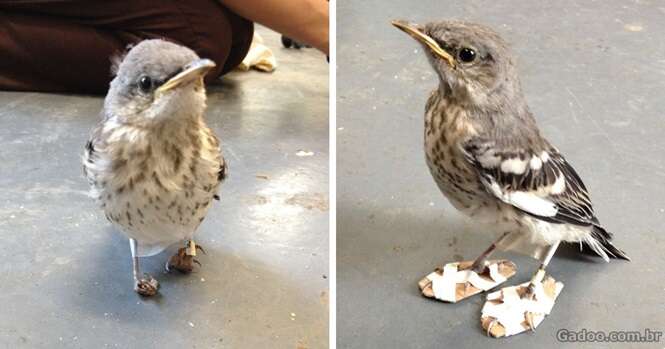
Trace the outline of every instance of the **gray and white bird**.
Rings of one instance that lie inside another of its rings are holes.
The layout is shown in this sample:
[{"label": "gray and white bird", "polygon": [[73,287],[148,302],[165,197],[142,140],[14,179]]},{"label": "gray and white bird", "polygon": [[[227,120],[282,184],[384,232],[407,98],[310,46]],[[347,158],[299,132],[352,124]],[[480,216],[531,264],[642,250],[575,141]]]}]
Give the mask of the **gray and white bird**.
[{"label": "gray and white bird", "polygon": [[132,257],[135,291],[142,295],[148,296],[156,294],[159,283],[147,274],[143,278],[139,274],[139,257],[155,255],[175,243],[186,242],[186,247],[181,248],[167,263],[167,270],[172,268],[185,272],[191,271],[198,246],[193,242],[193,235],[204,218],[227,171],[216,134],[206,125],[203,115],[206,107],[206,94],[203,78],[215,65],[211,60],[199,58],[191,49],[163,40],[145,40],[133,47],[117,65],[114,78],[104,102],[101,122],[93,131],[83,153],[83,169],[91,187],[91,195],[101,206],[107,218],[129,238]]},{"label": "gray and white bird", "polygon": [[547,265],[561,242],[576,243],[608,261],[611,257],[629,260],[627,255],[611,243],[612,235],[603,228],[594,214],[589,194],[577,173],[558,150],[542,136],[523,95],[514,58],[506,43],[496,32],[482,25],[458,21],[446,21],[417,25],[402,21],[393,21],[393,25],[410,35],[422,44],[431,65],[439,77],[439,87],[431,93],[426,105],[424,141],[427,164],[438,186],[453,206],[498,234],[499,238],[474,261],[472,268],[479,273],[483,271],[488,256],[497,248],[517,250],[541,259],[542,264],[532,279],[529,289],[542,280]]}]

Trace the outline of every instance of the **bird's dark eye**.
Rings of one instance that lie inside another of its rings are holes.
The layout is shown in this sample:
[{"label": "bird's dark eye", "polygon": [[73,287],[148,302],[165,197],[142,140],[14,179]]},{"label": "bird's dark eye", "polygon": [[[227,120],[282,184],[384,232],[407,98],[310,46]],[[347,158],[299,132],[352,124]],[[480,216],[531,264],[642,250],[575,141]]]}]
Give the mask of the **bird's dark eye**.
[{"label": "bird's dark eye", "polygon": [[139,87],[143,92],[147,92],[151,91],[152,87],[153,87],[153,83],[151,78],[147,76],[142,76],[139,81]]},{"label": "bird's dark eye", "polygon": [[460,50],[458,54],[458,57],[461,62],[468,63],[473,62],[476,58],[476,53],[473,49],[467,48],[465,47]]}]

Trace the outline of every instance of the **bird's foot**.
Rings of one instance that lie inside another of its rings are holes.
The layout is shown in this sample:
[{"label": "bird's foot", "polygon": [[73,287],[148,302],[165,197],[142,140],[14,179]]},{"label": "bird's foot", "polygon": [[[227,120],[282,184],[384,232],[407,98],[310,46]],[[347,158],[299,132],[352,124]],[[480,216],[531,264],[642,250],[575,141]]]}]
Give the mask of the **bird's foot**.
[{"label": "bird's foot", "polygon": [[169,272],[173,269],[180,271],[182,273],[188,273],[192,272],[194,268],[194,264],[201,266],[201,263],[195,258],[197,249],[205,254],[205,250],[199,245],[195,245],[193,242],[189,242],[187,247],[181,248],[169,259],[165,267],[167,272]]},{"label": "bird's foot", "polygon": [[135,280],[134,290],[140,295],[145,297],[154,296],[157,292],[159,288],[159,284],[158,281],[148,274],[145,274],[143,278]]},{"label": "bird's foot", "polygon": [[454,303],[495,287],[504,282],[515,274],[517,270],[516,266],[513,262],[506,260],[490,260],[485,263],[484,267],[480,268],[481,272],[473,271],[473,261],[468,261],[449,263],[423,278],[418,284],[422,294],[426,297],[430,298],[434,298],[442,301]]},{"label": "bird's foot", "polygon": [[529,330],[533,331],[551,311],[557,298],[563,287],[563,283],[557,281],[548,275],[543,281],[535,284],[529,282],[514,286],[510,286],[489,294],[481,312],[481,325],[488,335],[496,338],[518,334]]}]

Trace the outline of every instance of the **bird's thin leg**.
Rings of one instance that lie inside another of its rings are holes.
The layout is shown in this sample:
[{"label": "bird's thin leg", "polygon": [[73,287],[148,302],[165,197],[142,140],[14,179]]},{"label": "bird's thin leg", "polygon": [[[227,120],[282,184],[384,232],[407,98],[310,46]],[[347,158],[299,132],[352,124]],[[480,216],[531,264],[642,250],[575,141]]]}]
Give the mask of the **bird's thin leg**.
[{"label": "bird's thin leg", "polygon": [[481,273],[485,269],[487,260],[493,253],[496,249],[499,244],[505,239],[510,232],[505,232],[496,240],[480,255],[476,258],[471,267],[471,269],[477,273]]},{"label": "bird's thin leg", "polygon": [[527,295],[531,297],[534,293],[536,285],[537,284],[542,282],[545,276],[545,270],[551,260],[559,245],[561,241],[557,241],[550,246],[546,254],[541,262],[541,265],[533,276],[530,282],[528,287],[528,291]]},{"label": "bird's thin leg", "polygon": [[[542,282],[546,274],[545,270],[551,260],[559,245],[561,241],[557,241],[550,246],[546,254],[542,260],[541,264],[536,272],[533,276],[527,288],[527,292],[520,297],[522,298],[533,299],[535,293],[536,285]],[[535,325],[533,321],[533,313],[529,312],[525,312],[525,319],[531,330],[535,332]]]},{"label": "bird's thin leg", "polygon": [[134,290],[138,293],[143,296],[151,296],[156,294],[159,287],[159,282],[146,273],[144,278],[139,278],[139,258],[137,255],[137,240],[130,238],[129,240],[130,244],[130,248],[132,257],[133,268]]},{"label": "bird's thin leg", "polygon": [[132,259],[133,267],[133,277],[135,285],[138,284],[139,280],[138,276],[139,274],[139,259],[136,253],[137,247],[137,241],[134,239],[130,238],[129,240]]},{"label": "bird's thin leg", "polygon": [[198,247],[195,243],[193,239],[191,240],[189,240],[187,244],[187,255],[194,256],[196,256],[197,247]]},{"label": "bird's thin leg", "polygon": [[[196,244],[193,239],[192,239],[188,241],[187,250],[187,255],[191,256],[192,257],[196,257],[196,251],[200,249],[205,255],[205,252],[201,246]],[[201,263],[196,259],[192,258],[192,262],[197,264],[201,267]]]}]

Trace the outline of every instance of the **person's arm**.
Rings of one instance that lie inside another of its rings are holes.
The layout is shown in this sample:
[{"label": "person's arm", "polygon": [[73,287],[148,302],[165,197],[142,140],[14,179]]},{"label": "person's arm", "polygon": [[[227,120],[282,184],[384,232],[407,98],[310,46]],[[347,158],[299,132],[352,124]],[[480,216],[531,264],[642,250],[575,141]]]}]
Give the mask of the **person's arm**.
[{"label": "person's arm", "polygon": [[254,22],[262,24],[298,41],[309,44],[323,52],[327,55],[329,40],[329,2],[324,0],[293,0],[289,1],[279,0],[220,0],[224,5],[236,13]]}]

